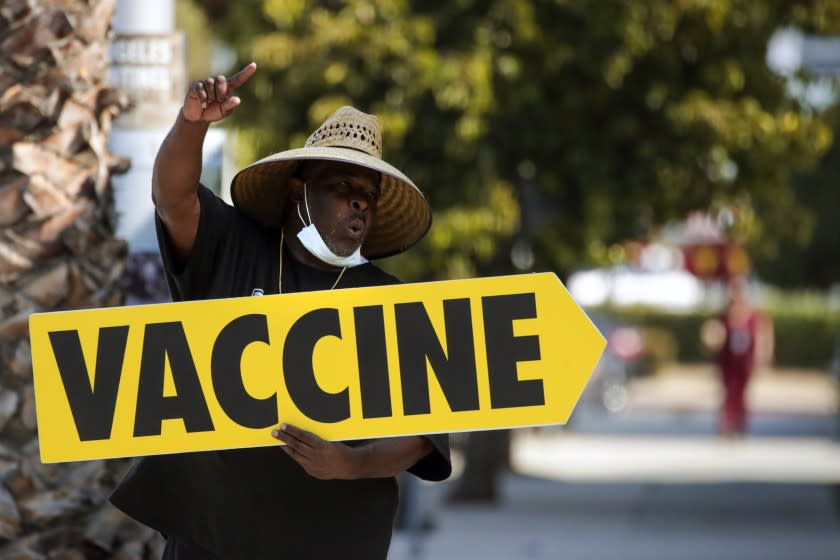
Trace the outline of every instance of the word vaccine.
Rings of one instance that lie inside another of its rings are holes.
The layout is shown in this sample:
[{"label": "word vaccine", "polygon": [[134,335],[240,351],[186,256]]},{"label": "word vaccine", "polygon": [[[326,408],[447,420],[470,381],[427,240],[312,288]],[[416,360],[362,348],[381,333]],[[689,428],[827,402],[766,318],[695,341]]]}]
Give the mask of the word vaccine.
[{"label": "word vaccine", "polygon": [[41,456],[44,463],[271,445],[279,444],[269,432],[281,422],[295,424],[332,441],[565,423],[606,343],[553,273],[479,279],[92,310],[32,315],[30,323]]}]

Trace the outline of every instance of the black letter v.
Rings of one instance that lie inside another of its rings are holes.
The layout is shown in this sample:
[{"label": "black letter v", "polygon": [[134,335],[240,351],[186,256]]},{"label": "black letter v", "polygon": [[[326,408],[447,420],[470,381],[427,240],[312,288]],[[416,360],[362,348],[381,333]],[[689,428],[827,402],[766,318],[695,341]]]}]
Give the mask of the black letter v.
[{"label": "black letter v", "polygon": [[111,433],[129,326],[100,328],[93,386],[92,388],[81,346],[78,332],[74,330],[49,332],[49,337],[80,440],[84,441],[108,439]]}]

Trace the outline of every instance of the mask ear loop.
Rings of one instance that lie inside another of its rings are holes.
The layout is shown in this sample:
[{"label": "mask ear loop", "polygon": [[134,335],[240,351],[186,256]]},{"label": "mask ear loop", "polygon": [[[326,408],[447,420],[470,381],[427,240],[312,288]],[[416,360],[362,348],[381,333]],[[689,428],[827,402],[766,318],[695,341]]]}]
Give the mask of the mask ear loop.
[{"label": "mask ear loop", "polygon": [[303,227],[307,227],[307,225],[303,218],[301,213],[300,210],[299,202],[296,207],[299,218],[302,223]]},{"label": "mask ear loop", "polygon": [[307,186],[304,182],[304,193],[305,207],[307,215],[309,221],[309,225],[303,220],[302,215],[300,211],[299,202],[296,208],[300,219],[304,227],[307,227],[313,224],[308,206],[307,191]]},{"label": "mask ear loop", "polygon": [[284,233],[284,229],[281,229],[280,247],[279,264],[278,292],[278,294],[282,294],[282,287],[283,265],[283,255]]},{"label": "mask ear loop", "polygon": [[309,221],[309,225],[312,225],[312,221],[309,208],[308,209],[307,189],[307,185],[308,184],[304,183],[304,194],[306,213],[307,211],[307,217]]}]

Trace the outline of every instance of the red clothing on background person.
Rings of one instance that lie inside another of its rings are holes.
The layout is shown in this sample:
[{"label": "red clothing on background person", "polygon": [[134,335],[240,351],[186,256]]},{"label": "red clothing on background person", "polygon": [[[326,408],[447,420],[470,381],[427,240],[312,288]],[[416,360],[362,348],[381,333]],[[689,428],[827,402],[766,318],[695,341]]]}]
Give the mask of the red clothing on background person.
[{"label": "red clothing on background person", "polygon": [[721,412],[720,427],[721,433],[725,435],[744,433],[746,428],[746,392],[749,379],[755,367],[757,343],[761,320],[761,314],[740,303],[731,305],[721,318],[725,331],[725,338],[717,356],[717,362],[721,372],[725,395]]}]

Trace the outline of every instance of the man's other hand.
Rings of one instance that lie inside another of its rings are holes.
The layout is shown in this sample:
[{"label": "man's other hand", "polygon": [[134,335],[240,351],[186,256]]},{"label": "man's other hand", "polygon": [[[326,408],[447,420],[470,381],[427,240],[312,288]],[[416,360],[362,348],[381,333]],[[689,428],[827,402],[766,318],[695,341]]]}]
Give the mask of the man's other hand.
[{"label": "man's other hand", "polygon": [[232,95],[233,91],[244,84],[256,72],[256,63],[252,62],[230,78],[221,75],[200,80],[192,84],[186,97],[182,110],[183,117],[188,121],[212,123],[223,119],[232,113],[233,109],[241,103],[241,98]]},{"label": "man's other hand", "polygon": [[305,469],[307,473],[316,478],[324,480],[335,479],[351,479],[358,478],[359,450],[342,443],[332,442],[324,440],[312,433],[284,423],[279,430],[274,430],[271,435],[287,444],[281,448]]}]

